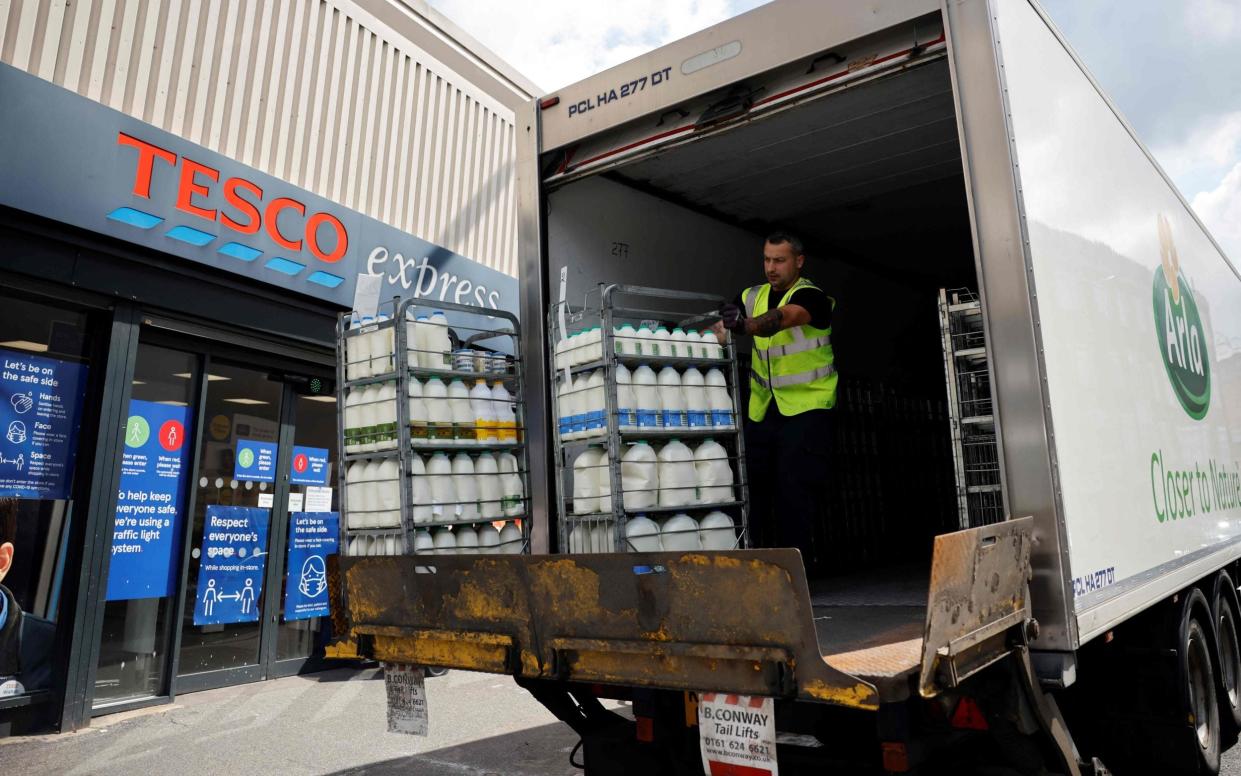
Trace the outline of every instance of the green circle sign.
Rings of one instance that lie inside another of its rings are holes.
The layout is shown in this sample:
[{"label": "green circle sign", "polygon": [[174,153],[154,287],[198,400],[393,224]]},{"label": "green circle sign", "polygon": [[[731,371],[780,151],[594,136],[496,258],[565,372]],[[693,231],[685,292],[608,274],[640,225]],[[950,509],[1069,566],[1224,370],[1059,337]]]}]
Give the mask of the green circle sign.
[{"label": "green circle sign", "polygon": [[139,448],[145,445],[150,435],[150,427],[148,422],[144,417],[137,415],[129,417],[126,424],[125,441],[126,446],[132,448]]},{"label": "green circle sign", "polygon": [[1209,345],[1192,289],[1183,274],[1176,270],[1174,287],[1169,285],[1165,267],[1156,268],[1153,290],[1153,305],[1157,336],[1163,363],[1174,393],[1186,413],[1195,420],[1203,420],[1209,408],[1211,389]]},{"label": "green circle sign", "polygon": [[239,451],[237,460],[240,467],[245,468],[250,468],[254,462],[254,454],[252,449],[248,448],[243,448]]}]

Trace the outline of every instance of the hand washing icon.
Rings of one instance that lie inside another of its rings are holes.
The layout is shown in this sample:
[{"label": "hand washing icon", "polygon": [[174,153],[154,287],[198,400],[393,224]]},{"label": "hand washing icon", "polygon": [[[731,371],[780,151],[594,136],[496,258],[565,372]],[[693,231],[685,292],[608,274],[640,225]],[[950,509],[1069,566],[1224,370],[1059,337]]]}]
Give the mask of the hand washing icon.
[{"label": "hand washing icon", "polygon": [[31,394],[24,394],[16,393],[10,396],[10,402],[17,414],[24,414],[33,408],[33,400]]}]

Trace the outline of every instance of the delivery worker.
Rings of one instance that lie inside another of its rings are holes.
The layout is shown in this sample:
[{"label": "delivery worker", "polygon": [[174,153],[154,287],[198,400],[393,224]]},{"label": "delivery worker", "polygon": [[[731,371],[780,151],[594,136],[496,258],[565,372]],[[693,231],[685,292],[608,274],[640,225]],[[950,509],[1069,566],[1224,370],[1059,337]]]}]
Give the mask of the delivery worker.
[{"label": "delivery worker", "polygon": [[750,393],[745,431],[752,511],[752,541],[756,546],[800,548],[808,564],[817,559],[813,542],[815,519],[822,509],[829,470],[837,383],[831,340],[834,299],[800,274],[805,260],[802,240],[783,231],[767,236],[764,246],[764,271],[768,282],[745,289],[735,301],[721,309],[722,320],[716,326],[717,336],[722,339],[724,330],[753,338],[749,381]]}]

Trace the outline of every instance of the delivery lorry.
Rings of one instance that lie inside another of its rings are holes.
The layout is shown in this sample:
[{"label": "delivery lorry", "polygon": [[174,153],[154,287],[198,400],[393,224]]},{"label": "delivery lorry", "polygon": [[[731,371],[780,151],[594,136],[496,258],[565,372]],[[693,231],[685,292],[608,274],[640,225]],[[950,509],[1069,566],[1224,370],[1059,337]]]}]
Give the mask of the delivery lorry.
[{"label": "delivery lorry", "polygon": [[[778,0],[538,99],[519,119],[520,268],[534,551],[530,556],[342,558],[341,609],[366,652],[383,661],[507,673],[580,735],[586,773],[842,773],[988,770],[1003,773],[1213,773],[1241,727],[1241,652],[1237,634],[1241,535],[1241,277],[1037,4],[1024,0]],[[759,281],[763,235],[775,226],[799,232],[813,248],[804,273],[837,299],[833,335],[841,387],[840,440],[826,476],[833,488],[819,521],[828,562],[808,568],[795,548],[764,548],[714,552],[570,554],[555,530],[546,314],[558,298],[581,298],[604,282],[678,288],[730,298]],[[986,407],[969,417],[950,412],[941,313],[969,298],[939,291],[974,288],[981,335],[972,379],[986,390]],[[976,519],[965,505],[950,442],[965,422],[986,423],[995,454],[996,520]],[[776,731],[769,748],[745,744],[748,722]],[[728,746],[740,747],[748,766],[727,759]],[[631,713],[616,713],[604,699],[628,701]]]}]

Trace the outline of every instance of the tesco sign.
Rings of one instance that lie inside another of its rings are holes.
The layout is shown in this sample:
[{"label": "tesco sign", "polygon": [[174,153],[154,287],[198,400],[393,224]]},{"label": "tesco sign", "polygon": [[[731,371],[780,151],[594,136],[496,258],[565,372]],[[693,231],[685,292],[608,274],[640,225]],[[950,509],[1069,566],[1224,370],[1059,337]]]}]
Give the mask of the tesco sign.
[{"label": "tesco sign", "polygon": [[[305,204],[290,197],[280,196],[264,201],[264,191],[258,184],[241,177],[229,177],[219,186],[229,209],[204,207],[195,197],[207,198],[220,179],[219,170],[119,131],[116,143],[138,149],[132,194],[149,200],[152,179],[157,161],[175,169],[178,177],[175,208],[208,221],[215,221],[227,228],[244,235],[252,235],[263,229],[274,243],[291,251],[302,251],[304,246],[316,259],[334,264],[346,255],[349,244],[348,232],[340,219],[330,213],[316,212],[307,216]],[[280,224],[280,216],[285,213],[296,214],[286,216],[284,228]]]}]

